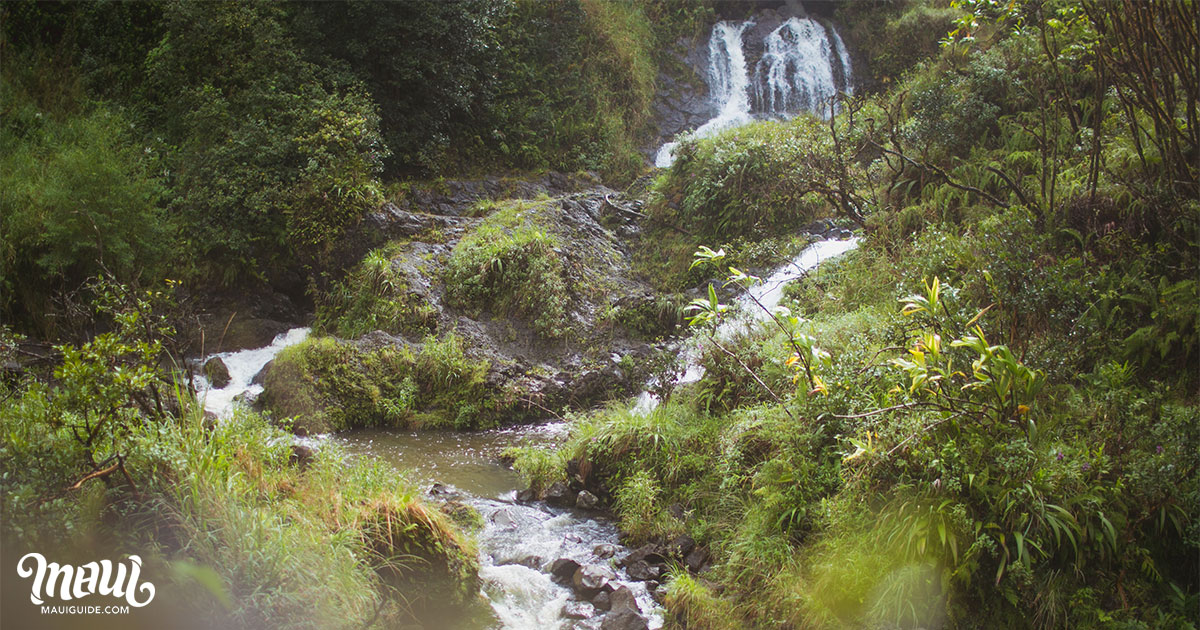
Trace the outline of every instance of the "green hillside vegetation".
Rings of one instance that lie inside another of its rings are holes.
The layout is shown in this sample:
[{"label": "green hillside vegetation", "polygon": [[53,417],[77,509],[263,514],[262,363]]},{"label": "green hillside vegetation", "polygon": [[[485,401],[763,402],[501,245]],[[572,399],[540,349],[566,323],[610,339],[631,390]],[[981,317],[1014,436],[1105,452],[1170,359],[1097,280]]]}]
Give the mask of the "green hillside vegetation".
[{"label": "green hillside vegetation", "polygon": [[[310,450],[295,435],[363,428],[474,430],[545,419],[544,410],[471,341],[489,333],[458,326],[407,284],[416,274],[438,284],[455,313],[528,327],[530,339],[627,375],[677,370],[661,364],[683,309],[705,376],[684,386],[658,381],[664,402],[643,416],[624,399],[569,414],[570,439],[554,449],[517,449],[514,466],[539,493],[559,481],[595,491],[631,546],[689,535],[712,556],[711,570],[664,576],[667,628],[1014,628],[1195,629],[1200,612],[1200,16],[1193,0],[883,0],[822,6],[850,43],[861,84],[822,115],[804,113],[683,141],[672,168],[651,172],[641,151],[654,130],[656,83],[676,42],[759,5],[688,0],[414,0],[407,2],[10,2],[0,5],[0,536],[5,558],[54,548],[64,563],[139,552],[181,617],[221,627],[408,627],[479,608],[479,562],[470,524],[446,516],[400,473],[327,444]],[[267,373],[266,411],[213,419],[194,399],[185,340],[208,302],[272,289],[313,308],[314,337],[281,353]],[[547,171],[594,171],[606,185],[631,191],[612,212],[598,247],[577,246],[548,199],[483,201],[468,213],[350,258],[344,240],[384,203],[416,199],[411,182]],[[783,308],[738,335],[715,334],[744,290],[813,240],[803,229],[817,220],[855,231],[857,248],[786,287]],[[606,272],[619,250],[645,282],[627,300],[578,311],[574,298],[618,294]],[[617,332],[646,353],[609,356]],[[530,371],[559,378],[532,347]]]},{"label": "green hillside vegetation", "polygon": [[[689,534],[712,548],[718,560],[710,574],[673,574],[666,603],[677,627],[1192,628],[1197,617],[1200,434],[1197,371],[1199,168],[1196,15],[1189,3],[961,3],[957,21],[934,57],[887,82],[885,91],[845,100],[831,123],[807,117],[735,129],[681,146],[678,161],[656,183],[656,216],[696,232],[698,244],[717,242],[731,231],[772,233],[804,222],[822,207],[865,229],[859,249],[789,287],[788,311],[749,335],[702,341],[705,376],[644,417],[621,405],[577,419],[570,443],[548,460],[525,455],[517,461],[539,486],[563,474],[544,462],[565,461],[611,493],[623,530],[632,544]],[[751,281],[709,250],[695,254],[701,266],[734,288]],[[713,298],[696,304],[692,326],[701,336],[723,317]],[[894,34],[915,18],[938,24],[944,13],[926,8],[901,13],[879,28]]]}]

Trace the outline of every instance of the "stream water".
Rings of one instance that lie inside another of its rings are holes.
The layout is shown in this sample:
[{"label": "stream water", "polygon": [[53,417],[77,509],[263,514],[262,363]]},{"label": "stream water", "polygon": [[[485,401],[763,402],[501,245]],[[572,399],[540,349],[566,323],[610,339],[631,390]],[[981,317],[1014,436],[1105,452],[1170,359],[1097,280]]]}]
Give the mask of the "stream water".
[{"label": "stream water", "polygon": [[[515,497],[522,484],[518,476],[500,460],[501,453],[509,446],[532,445],[551,447],[567,439],[567,424],[559,422],[470,433],[439,431],[360,430],[305,439],[306,444],[319,447],[323,441],[337,441],[353,457],[378,457],[433,495],[460,501],[474,507],[484,519],[484,527],[477,535],[480,555],[482,594],[491,609],[483,615],[466,612],[446,626],[466,630],[517,630],[598,629],[603,618],[586,603],[573,601],[571,589],[551,580],[550,567],[555,560],[567,557],[583,566],[605,565],[628,550],[619,545],[619,532],[610,520],[596,513],[550,506],[541,502],[521,502]],[[751,297],[770,310],[782,300],[784,286],[814,269],[823,261],[844,253],[856,246],[856,239],[828,240],[813,244],[764,279],[738,300],[738,309],[714,333],[724,339],[765,319],[766,313],[752,305]],[[226,388],[213,388],[200,376],[199,388],[206,408],[221,417],[227,416],[238,402],[261,391],[253,377],[284,348],[304,340],[310,330],[298,327],[280,335],[267,347],[217,354],[228,367],[232,380]],[[646,587],[648,583],[630,580],[622,569],[616,569],[618,585],[629,586],[652,630],[663,625],[661,610]],[[696,345],[688,339],[680,344],[680,360],[685,370],[680,382],[698,381],[704,375]],[[648,414],[659,402],[648,390],[638,397],[634,411]],[[583,619],[568,618],[568,612]]]},{"label": "stream water", "polygon": [[[490,616],[456,619],[453,627],[468,629],[537,630],[599,628],[602,619],[595,615],[582,619],[569,619],[563,614],[568,604],[589,613],[590,606],[571,601],[572,590],[551,580],[550,565],[559,558],[569,558],[583,565],[609,565],[609,559],[623,552],[615,525],[606,518],[580,510],[552,507],[541,502],[517,502],[515,493],[523,486],[517,475],[499,461],[504,448],[517,445],[552,446],[566,438],[567,426],[562,422],[471,433],[445,432],[409,432],[377,429],[348,432],[331,437],[353,455],[375,457],[388,462],[428,488],[432,483],[432,494],[459,500],[475,508],[484,519],[484,526],[477,536],[480,552],[482,591],[491,609]],[[652,629],[662,626],[662,618],[644,583],[630,580],[619,568],[617,584],[631,588]]]}]

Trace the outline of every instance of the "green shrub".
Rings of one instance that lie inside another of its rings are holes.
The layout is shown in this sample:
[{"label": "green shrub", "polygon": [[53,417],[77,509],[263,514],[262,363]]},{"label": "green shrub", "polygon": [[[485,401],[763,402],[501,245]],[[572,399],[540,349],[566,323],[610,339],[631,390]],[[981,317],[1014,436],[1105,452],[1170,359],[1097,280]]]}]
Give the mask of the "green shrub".
[{"label": "green shrub", "polygon": [[436,331],[435,309],[425,301],[411,294],[405,277],[393,267],[391,256],[403,247],[404,243],[394,243],[383,248],[372,251],[343,279],[319,297],[314,327],[319,331],[331,333],[346,338],[355,338],[375,330],[414,336],[419,336]]},{"label": "green shrub", "polygon": [[552,339],[565,334],[567,290],[564,264],[559,253],[560,240],[539,223],[537,214],[539,210],[517,201],[489,216],[472,232],[459,241],[452,252],[444,273],[448,302],[452,305],[474,309],[477,313],[486,310],[497,316],[508,315],[524,318],[539,335]]},{"label": "green shrub", "polygon": [[[257,262],[285,265],[318,261],[341,233],[382,200],[375,179],[386,151],[379,136],[376,107],[356,84],[341,81],[306,61],[285,27],[283,6],[265,4],[217,4],[207,7],[175,2],[163,6],[163,41],[147,55],[148,115],[164,138],[154,146],[165,154],[161,165],[170,172],[171,208],[182,220],[189,251],[226,283],[244,279]],[[206,63],[213,58],[231,60],[222,64]]]},{"label": "green shrub", "polygon": [[6,147],[0,159],[0,264],[0,310],[9,321],[31,323],[44,334],[53,332],[51,297],[60,292],[73,291],[104,270],[127,282],[140,277],[149,283],[161,277],[172,237],[172,224],[159,206],[164,190],[150,171],[151,160],[131,129],[133,123],[119,112],[100,105],[90,106],[61,86],[66,95],[36,83],[48,79],[29,76],[42,71],[68,85],[78,81],[73,70],[59,68],[33,55],[21,55],[7,59],[0,80],[0,97],[8,107],[0,125],[0,143]]}]

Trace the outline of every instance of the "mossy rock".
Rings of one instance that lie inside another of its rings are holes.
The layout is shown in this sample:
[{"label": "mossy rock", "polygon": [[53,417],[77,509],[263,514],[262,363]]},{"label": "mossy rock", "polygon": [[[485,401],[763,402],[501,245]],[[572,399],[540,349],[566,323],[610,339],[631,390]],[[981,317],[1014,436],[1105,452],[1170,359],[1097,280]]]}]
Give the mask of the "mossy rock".
[{"label": "mossy rock", "polygon": [[442,337],[428,336],[422,344],[408,344],[391,337],[389,343],[373,344],[371,336],[355,344],[330,337],[313,338],[280,352],[265,377],[261,404],[280,421],[289,420],[296,434],[326,433],[364,427],[480,429],[495,426],[516,407],[516,396],[505,388],[488,385],[489,361],[466,355],[460,338],[451,333]]}]

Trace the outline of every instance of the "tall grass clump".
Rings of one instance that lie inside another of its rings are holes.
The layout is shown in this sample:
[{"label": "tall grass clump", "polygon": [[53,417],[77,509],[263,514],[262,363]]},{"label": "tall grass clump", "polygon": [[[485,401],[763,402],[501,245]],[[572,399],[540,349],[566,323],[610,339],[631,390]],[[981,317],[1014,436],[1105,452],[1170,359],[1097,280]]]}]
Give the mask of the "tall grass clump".
[{"label": "tall grass clump", "polygon": [[564,334],[567,321],[567,289],[564,263],[559,253],[560,241],[538,221],[538,208],[519,202],[514,202],[489,215],[472,233],[460,240],[451,254],[444,274],[448,303],[481,312],[486,310],[497,316],[508,315],[525,319],[538,334],[546,338],[554,339]]},{"label": "tall grass clump", "polygon": [[325,332],[347,338],[356,338],[374,330],[419,337],[436,330],[435,309],[424,300],[412,294],[406,276],[393,266],[393,257],[403,249],[405,243],[395,242],[385,247],[371,251],[350,272],[346,278],[319,295],[314,326],[318,332]]}]

